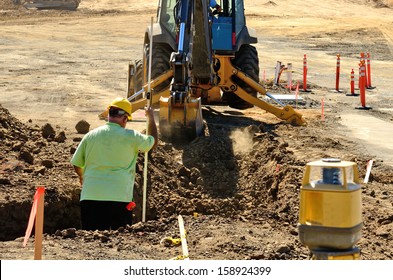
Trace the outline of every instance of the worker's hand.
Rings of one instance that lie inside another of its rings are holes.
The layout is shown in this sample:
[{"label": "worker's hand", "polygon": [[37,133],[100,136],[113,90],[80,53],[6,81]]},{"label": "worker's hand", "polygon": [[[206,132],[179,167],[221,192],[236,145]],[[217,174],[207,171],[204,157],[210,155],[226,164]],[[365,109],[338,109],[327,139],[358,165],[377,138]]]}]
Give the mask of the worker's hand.
[{"label": "worker's hand", "polygon": [[145,114],[149,120],[154,120],[154,111],[152,107],[145,107]]},{"label": "worker's hand", "polygon": [[82,187],[83,184],[83,176],[79,176],[79,180]]}]

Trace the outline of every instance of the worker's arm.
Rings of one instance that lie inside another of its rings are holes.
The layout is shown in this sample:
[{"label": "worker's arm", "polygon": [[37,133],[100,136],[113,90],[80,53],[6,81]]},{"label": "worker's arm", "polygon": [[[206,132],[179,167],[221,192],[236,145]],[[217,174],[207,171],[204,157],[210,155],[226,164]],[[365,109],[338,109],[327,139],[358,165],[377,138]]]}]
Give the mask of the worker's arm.
[{"label": "worker's arm", "polygon": [[75,171],[79,177],[80,183],[82,186],[83,184],[83,169],[77,166],[73,165]]},{"label": "worker's arm", "polygon": [[157,146],[158,142],[158,132],[156,124],[154,118],[154,110],[150,107],[151,108],[145,109],[146,115],[148,119],[148,129],[147,134],[153,136],[155,141],[153,146],[152,149],[153,149]]}]

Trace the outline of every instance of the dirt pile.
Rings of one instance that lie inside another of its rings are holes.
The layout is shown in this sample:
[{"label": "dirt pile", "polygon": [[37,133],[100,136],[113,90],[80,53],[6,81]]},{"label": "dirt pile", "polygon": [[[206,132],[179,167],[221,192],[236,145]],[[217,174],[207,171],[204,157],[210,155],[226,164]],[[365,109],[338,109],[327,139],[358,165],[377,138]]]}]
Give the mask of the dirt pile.
[{"label": "dirt pile", "polygon": [[27,221],[35,188],[40,185],[45,186],[47,191],[48,215],[54,217],[47,219],[47,227],[51,229],[67,225],[75,225],[72,217],[76,215],[69,205],[78,201],[78,189],[68,183],[72,176],[69,164],[73,143],[66,140],[65,130],[54,129],[49,123],[41,127],[25,125],[11,115],[8,111],[0,105],[0,186],[1,190],[0,199],[1,206],[0,213],[2,231],[0,235],[0,240],[7,240],[23,234]]},{"label": "dirt pile", "polygon": [[[187,145],[174,146],[170,144],[160,145],[151,158],[150,173],[151,186],[149,199],[150,219],[162,218],[177,214],[190,215],[194,213],[209,215],[215,214],[224,217],[237,217],[241,216],[247,218],[255,215],[256,208],[270,208],[278,217],[280,212],[285,216],[292,211],[296,211],[296,193],[300,187],[298,182],[302,175],[304,163],[296,161],[286,149],[286,142],[281,142],[268,132],[263,131],[250,120],[245,120],[238,130],[221,124],[210,124],[208,128],[209,135],[195,140]],[[136,197],[138,203],[141,192],[142,178],[137,178]],[[269,212],[261,211],[260,215],[269,215]],[[288,216],[295,218],[294,212]]]}]

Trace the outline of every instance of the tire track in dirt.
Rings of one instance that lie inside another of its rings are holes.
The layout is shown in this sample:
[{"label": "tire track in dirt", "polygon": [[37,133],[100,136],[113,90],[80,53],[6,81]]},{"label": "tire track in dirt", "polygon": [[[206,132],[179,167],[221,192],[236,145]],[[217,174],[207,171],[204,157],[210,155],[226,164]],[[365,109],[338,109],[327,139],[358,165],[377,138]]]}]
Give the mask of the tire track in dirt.
[{"label": "tire track in dirt", "polygon": [[391,54],[393,55],[393,32],[391,28],[385,27],[379,27],[380,30],[383,34],[387,41]]}]

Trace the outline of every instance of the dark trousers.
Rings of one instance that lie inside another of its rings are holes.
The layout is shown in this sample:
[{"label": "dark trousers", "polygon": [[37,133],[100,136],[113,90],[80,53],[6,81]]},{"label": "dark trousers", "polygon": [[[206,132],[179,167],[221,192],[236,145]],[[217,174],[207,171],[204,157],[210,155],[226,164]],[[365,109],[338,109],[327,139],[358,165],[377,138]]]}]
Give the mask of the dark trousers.
[{"label": "dark trousers", "polygon": [[110,229],[115,230],[120,227],[124,227],[132,224],[132,211],[129,211],[126,207],[128,203],[126,202],[103,201],[85,200],[80,201],[81,213],[81,217],[82,229],[87,230],[108,230]]}]

